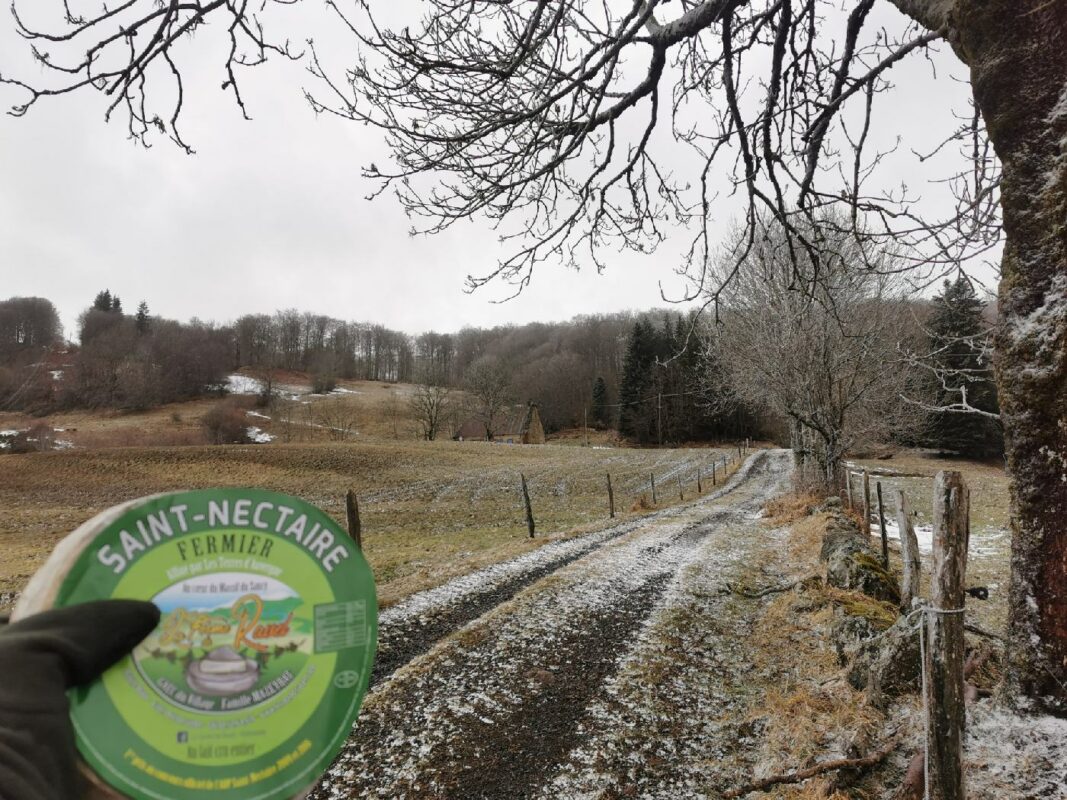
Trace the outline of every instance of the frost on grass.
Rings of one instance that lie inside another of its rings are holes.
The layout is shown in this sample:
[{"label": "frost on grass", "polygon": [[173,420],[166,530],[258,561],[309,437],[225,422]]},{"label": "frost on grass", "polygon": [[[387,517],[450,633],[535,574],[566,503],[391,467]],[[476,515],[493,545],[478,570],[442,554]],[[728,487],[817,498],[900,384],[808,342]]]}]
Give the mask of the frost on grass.
[{"label": "frost on grass", "polygon": [[991,800],[1002,798],[1067,798],[1067,720],[1046,716],[1022,716],[982,703],[968,709],[967,739],[965,744],[968,796],[973,800]]}]

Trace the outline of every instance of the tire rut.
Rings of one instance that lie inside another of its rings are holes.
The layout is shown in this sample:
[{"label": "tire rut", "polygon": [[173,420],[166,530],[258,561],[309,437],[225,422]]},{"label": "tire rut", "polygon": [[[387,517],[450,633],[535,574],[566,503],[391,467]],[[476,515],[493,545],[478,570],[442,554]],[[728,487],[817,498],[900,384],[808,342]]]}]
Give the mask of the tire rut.
[{"label": "tire rut", "polygon": [[524,589],[657,518],[674,516],[696,505],[713,502],[729,495],[755,477],[761,476],[766,469],[767,455],[764,451],[751,455],[749,465],[740,479],[726,484],[719,490],[689,504],[666,509],[660,514],[619,524],[606,535],[591,535],[592,541],[570,550],[564,555],[534,565],[480,591],[467,592],[457,600],[419,614],[385,622],[380,626],[378,649],[369,684],[372,689],[389,677],[399,668],[431,649],[434,644],[514,597]]},{"label": "tire rut", "polygon": [[[575,562],[493,610],[403,669],[370,697],[349,744],[311,795],[312,800],[359,797],[448,798],[528,798],[536,795],[555,768],[582,740],[581,719],[636,641],[677,575],[702,551],[707,538],[758,505],[765,495],[756,487],[734,503],[708,511],[691,508],[689,514],[646,527],[639,536],[594,546],[598,556]],[[755,475],[774,471],[765,457]]]}]

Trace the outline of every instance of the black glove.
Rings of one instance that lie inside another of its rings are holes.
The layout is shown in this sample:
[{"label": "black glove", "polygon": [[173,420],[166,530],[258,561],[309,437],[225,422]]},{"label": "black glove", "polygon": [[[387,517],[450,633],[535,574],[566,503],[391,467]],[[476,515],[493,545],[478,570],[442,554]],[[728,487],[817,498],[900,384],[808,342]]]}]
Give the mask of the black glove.
[{"label": "black glove", "polygon": [[91,682],[132,649],[158,625],[160,613],[153,604],[128,599],[93,602],[40,613],[10,625],[0,633],[0,800],[75,800],[83,795],[83,782],[77,770],[74,737],[69,715],[67,689]]}]

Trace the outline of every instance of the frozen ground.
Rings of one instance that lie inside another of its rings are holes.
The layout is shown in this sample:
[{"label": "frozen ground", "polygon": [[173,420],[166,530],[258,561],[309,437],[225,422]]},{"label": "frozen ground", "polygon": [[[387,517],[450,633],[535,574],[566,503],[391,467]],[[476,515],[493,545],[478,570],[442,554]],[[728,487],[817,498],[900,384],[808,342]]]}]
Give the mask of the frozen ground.
[{"label": "frozen ground", "polygon": [[[731,610],[734,600],[715,591],[771,540],[756,516],[765,500],[782,489],[791,463],[788,453],[766,452],[754,455],[727,487],[710,497],[643,520],[549,548],[413,598],[382,614],[383,656],[388,659],[401,630],[411,636],[454,608],[473,607],[479,615],[414,659],[393,666],[392,677],[381,676],[365,706],[351,742],[312,796],[316,798],[385,797],[523,798],[528,797],[702,797],[717,777],[705,761],[710,754],[736,749],[737,731],[714,720],[746,682],[745,615]],[[673,628],[682,609],[702,620],[679,640]],[[665,662],[660,684],[646,670],[666,653],[677,674]],[[492,594],[524,574],[535,579],[511,589],[510,599]],[[488,596],[497,604],[482,611],[479,598]]]}]

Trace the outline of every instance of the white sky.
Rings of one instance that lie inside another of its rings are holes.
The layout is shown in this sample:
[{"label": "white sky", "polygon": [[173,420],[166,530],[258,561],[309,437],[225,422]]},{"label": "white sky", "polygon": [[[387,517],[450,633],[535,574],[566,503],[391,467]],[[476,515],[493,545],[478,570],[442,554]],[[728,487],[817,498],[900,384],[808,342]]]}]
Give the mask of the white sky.
[{"label": "white sky", "polygon": [[[297,65],[275,62],[244,74],[243,92],[254,121],[243,122],[230,96],[219,89],[218,51],[197,41],[183,133],[198,152],[190,157],[161,139],[148,151],[126,140],[123,117],[104,125],[102,97],[92,92],[40,103],[23,119],[0,116],[0,296],[35,295],[50,298],[59,308],[68,336],[76,336],[76,317],[104,287],[121,296],[128,313],[144,298],[159,316],[229,321],[242,314],[294,307],[346,319],[372,321],[410,332],[569,318],[573,315],[661,305],[660,284],[673,296],[683,289],[673,271],[687,236],[651,255],[620,253],[602,276],[589,267],[576,272],[550,262],[539,266],[529,289],[505,305],[491,302],[512,292],[508,285],[491,286],[470,295],[463,292],[466,274],[488,272],[503,253],[484,221],[469,222],[434,238],[410,238],[404,213],[392,196],[364,200],[373,185],[359,176],[362,165],[389,159],[376,130],[352,123],[313,115],[300,90],[314,80]],[[929,108],[959,104],[967,91],[964,85],[943,80],[909,99],[890,98],[885,118],[921,134]],[[0,73],[36,77],[40,69],[26,62],[26,44],[16,37],[6,11],[0,11]],[[0,86],[0,106],[7,107],[16,95]],[[321,10],[307,7],[299,13],[315,16]]]}]

